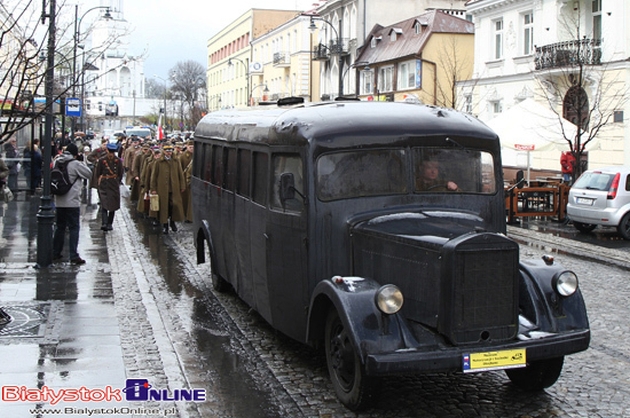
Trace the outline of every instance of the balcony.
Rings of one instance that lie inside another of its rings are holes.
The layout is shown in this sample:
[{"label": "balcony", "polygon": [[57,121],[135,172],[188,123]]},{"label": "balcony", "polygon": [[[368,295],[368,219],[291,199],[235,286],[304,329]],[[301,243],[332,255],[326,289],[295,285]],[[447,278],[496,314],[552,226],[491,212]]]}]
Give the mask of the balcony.
[{"label": "balcony", "polygon": [[601,65],[601,39],[584,39],[580,40],[575,40],[560,42],[540,47],[536,47],[535,64],[536,70],[540,70],[558,68],[581,65]]},{"label": "balcony", "polygon": [[320,43],[313,48],[313,60],[329,60],[332,55],[338,55],[345,56],[350,54],[349,50],[349,46],[350,42],[348,38],[339,39],[331,40],[328,44]]},{"label": "balcony", "polygon": [[284,52],[277,52],[273,54],[273,66],[276,67],[282,68],[283,67],[290,67],[291,63],[290,56],[288,53]]}]

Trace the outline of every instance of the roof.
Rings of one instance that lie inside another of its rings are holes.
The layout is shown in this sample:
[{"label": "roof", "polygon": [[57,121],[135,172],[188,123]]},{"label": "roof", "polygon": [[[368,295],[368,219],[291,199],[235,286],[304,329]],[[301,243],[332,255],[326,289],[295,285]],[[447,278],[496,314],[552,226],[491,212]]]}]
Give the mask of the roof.
[{"label": "roof", "polygon": [[[386,27],[376,24],[368,36],[364,48],[355,61],[365,61],[369,63],[374,63],[391,61],[406,57],[419,56],[428,42],[432,34],[439,33],[466,34],[474,34],[474,24],[468,21],[438,10],[432,10],[418,16],[410,18]],[[375,48],[371,47],[372,38],[379,39]],[[393,30],[396,34],[396,40],[392,41],[390,36]],[[415,24],[420,25],[422,30],[416,33]]]},{"label": "roof", "polygon": [[391,138],[392,142],[409,137],[449,136],[458,137],[471,137],[498,145],[498,137],[493,131],[472,116],[449,109],[410,103],[389,102],[349,101],[347,102],[327,102],[303,105],[287,108],[270,107],[220,111],[210,113],[203,118],[197,126],[194,139],[211,138],[222,138],[228,141],[258,142],[266,144],[303,145],[307,142],[316,143],[320,146],[329,147],[356,145],[359,138],[362,145],[367,145],[374,141],[379,144],[383,143],[383,136]]}]

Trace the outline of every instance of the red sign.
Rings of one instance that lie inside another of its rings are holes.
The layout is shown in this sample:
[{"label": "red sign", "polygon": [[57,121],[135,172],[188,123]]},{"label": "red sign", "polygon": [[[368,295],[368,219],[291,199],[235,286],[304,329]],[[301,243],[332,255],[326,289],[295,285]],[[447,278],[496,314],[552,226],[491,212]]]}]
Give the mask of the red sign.
[{"label": "red sign", "polygon": [[533,144],[516,144],[514,145],[515,149],[525,151],[532,151],[535,149],[535,145]]}]

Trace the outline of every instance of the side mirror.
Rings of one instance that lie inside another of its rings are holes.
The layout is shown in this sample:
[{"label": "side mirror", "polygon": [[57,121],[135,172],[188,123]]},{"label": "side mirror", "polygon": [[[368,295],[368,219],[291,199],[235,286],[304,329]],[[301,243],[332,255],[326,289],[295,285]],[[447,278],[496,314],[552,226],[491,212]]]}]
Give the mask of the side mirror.
[{"label": "side mirror", "polygon": [[517,188],[521,189],[524,187],[525,183],[524,178],[524,174],[523,170],[519,170],[516,174],[516,184]]},{"label": "side mirror", "polygon": [[280,198],[282,202],[295,198],[295,181],[293,173],[286,172],[282,174],[280,178]]}]

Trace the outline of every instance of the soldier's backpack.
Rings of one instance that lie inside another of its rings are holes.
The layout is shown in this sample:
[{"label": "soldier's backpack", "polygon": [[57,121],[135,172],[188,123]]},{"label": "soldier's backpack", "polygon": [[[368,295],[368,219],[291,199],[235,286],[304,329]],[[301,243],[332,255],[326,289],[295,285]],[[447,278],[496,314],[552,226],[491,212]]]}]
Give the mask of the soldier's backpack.
[{"label": "soldier's backpack", "polygon": [[67,170],[67,166],[70,161],[62,162],[58,161],[55,163],[50,175],[51,179],[51,193],[54,195],[65,195],[73,186],[74,182],[70,182],[69,175]]}]

